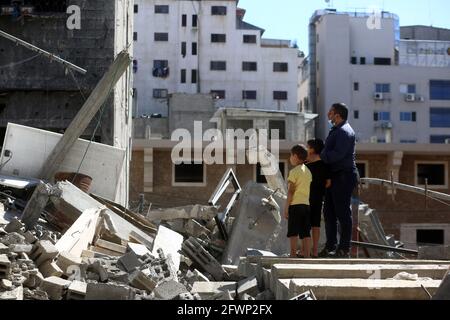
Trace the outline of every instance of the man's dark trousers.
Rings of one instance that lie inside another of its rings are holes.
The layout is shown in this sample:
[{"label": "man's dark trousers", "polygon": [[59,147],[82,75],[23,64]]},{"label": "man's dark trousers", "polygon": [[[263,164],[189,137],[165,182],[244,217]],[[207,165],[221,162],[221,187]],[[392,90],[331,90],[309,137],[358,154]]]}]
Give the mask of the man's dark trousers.
[{"label": "man's dark trousers", "polygon": [[[352,234],[352,220],[351,199],[353,191],[357,185],[357,173],[352,171],[342,171],[337,173],[333,173],[331,179],[332,185],[326,192],[324,210],[324,215],[327,241],[326,245],[327,251],[332,251],[339,249],[346,251],[349,251]],[[336,249],[337,239],[337,222],[339,222],[341,230],[339,246]]]}]

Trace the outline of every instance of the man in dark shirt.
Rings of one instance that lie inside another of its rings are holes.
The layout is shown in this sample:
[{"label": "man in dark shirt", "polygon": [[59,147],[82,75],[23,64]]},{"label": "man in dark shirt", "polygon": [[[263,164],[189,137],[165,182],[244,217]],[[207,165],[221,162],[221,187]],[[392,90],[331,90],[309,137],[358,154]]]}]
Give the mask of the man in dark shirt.
[{"label": "man in dark shirt", "polygon": [[[355,148],[356,144],[355,133],[351,126],[347,123],[348,115],[348,109],[346,105],[342,103],[338,103],[333,105],[328,113],[328,118],[333,127],[331,129],[325,143],[325,147],[320,156],[322,160],[330,166],[331,176],[331,187],[326,191],[325,200],[324,213],[327,241],[326,246],[319,256],[324,257],[332,257],[346,258],[350,257],[350,244],[352,233],[352,222],[351,199],[352,193],[357,184],[357,169],[355,161]],[[337,246],[337,222],[339,222],[340,228],[340,241]]]}]

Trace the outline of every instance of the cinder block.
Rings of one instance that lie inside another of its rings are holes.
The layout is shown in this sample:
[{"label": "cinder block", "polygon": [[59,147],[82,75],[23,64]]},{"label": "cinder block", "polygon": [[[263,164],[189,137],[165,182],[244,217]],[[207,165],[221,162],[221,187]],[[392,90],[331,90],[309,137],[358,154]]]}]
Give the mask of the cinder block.
[{"label": "cinder block", "polygon": [[155,297],[164,300],[172,300],[176,298],[181,294],[188,293],[188,291],[185,286],[175,281],[171,280],[169,281],[165,281],[158,285],[154,290]]},{"label": "cinder block", "polygon": [[61,269],[56,263],[56,262],[49,260],[46,261],[40,265],[39,270],[43,275],[46,278],[54,276],[56,277],[60,277],[65,273]]},{"label": "cinder block", "polygon": [[143,270],[137,270],[132,274],[130,275],[129,279],[129,283],[134,287],[138,289],[145,290],[151,293],[158,283],[158,280],[151,276],[150,271],[149,269],[145,269]]},{"label": "cinder block", "polygon": [[61,300],[67,289],[70,285],[72,281],[65,280],[61,278],[52,276],[44,279],[40,287],[41,289],[47,293],[49,298],[52,300]]},{"label": "cinder block", "polygon": [[30,258],[34,260],[37,266],[39,266],[43,263],[48,260],[52,260],[57,256],[59,252],[57,249],[50,241],[46,240],[42,240],[37,242],[33,250],[30,254]]},{"label": "cinder block", "polygon": [[256,277],[250,277],[239,282],[237,286],[237,290],[238,298],[242,300],[244,295],[247,294],[254,297],[259,293],[258,285]]},{"label": "cinder block", "polygon": [[12,244],[9,246],[9,250],[10,252],[19,253],[24,253],[28,254],[33,250],[33,246],[30,244]]},{"label": "cinder block", "polygon": [[127,286],[107,283],[88,283],[87,286],[86,296],[86,300],[134,300],[135,296],[135,290]]},{"label": "cinder block", "polygon": [[87,283],[75,280],[70,285],[68,289],[67,298],[67,300],[84,300],[86,296],[87,288]]}]

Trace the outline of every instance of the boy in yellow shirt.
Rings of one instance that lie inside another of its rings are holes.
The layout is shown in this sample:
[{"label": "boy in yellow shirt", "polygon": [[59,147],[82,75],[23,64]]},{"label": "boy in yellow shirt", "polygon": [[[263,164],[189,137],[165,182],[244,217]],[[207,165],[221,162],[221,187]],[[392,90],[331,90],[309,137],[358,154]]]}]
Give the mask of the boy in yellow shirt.
[{"label": "boy in yellow shirt", "polygon": [[303,145],[296,145],[291,149],[290,162],[294,168],[289,172],[288,181],[288,189],[287,202],[285,208],[285,217],[288,221],[288,229],[287,236],[290,240],[290,257],[297,257],[297,243],[299,237],[302,241],[301,257],[310,258],[310,233],[311,229],[309,205],[310,187],[312,179],[312,174],[305,164],[308,155],[307,150]]}]

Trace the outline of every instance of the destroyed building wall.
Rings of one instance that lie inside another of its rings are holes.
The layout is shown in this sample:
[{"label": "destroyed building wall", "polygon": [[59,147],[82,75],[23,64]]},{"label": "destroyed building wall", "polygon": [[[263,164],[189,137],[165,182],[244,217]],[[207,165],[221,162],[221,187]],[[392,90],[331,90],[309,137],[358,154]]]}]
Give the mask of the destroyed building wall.
[{"label": "destroyed building wall", "polygon": [[[397,189],[394,202],[386,187],[372,185],[361,189],[361,200],[377,211],[380,220],[387,234],[394,234],[397,239],[401,239],[401,228],[403,224],[444,224],[449,222],[450,208],[443,204],[430,199],[425,201],[425,196]],[[399,171],[399,182],[410,185],[415,185],[414,177],[415,173],[415,161],[421,161],[426,162],[441,161],[450,165],[450,155],[425,155],[405,154],[402,160],[402,164]],[[371,178],[376,178],[390,180],[389,162],[387,153],[381,154],[357,153],[357,162],[367,161],[369,171],[365,173]],[[445,189],[438,189],[437,191],[450,194],[450,186]],[[449,175],[448,169],[446,174]]]},{"label": "destroyed building wall", "polygon": [[[32,13],[15,18],[9,14],[0,14],[0,29],[87,70],[87,74],[83,75],[73,71],[68,71],[60,64],[38,55],[32,51],[0,37],[0,140],[2,141],[8,122],[32,126],[61,133],[67,127],[119,52],[127,48],[132,55],[132,34],[133,0],[99,0],[95,1],[67,0],[66,5],[78,5],[81,10],[81,29],[69,30],[66,25],[70,15],[64,10],[51,7],[35,7]],[[96,141],[127,149],[131,132],[131,88],[132,72],[127,71],[105,103],[105,109],[100,127],[96,134]],[[122,199],[115,199],[123,203],[127,202],[128,165],[126,164],[120,184]],[[84,133],[84,137],[91,137],[98,120],[99,114]]]}]

